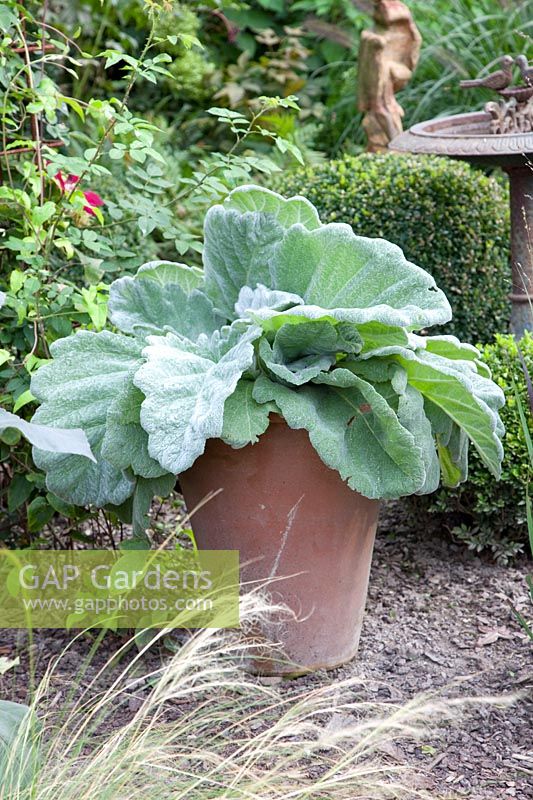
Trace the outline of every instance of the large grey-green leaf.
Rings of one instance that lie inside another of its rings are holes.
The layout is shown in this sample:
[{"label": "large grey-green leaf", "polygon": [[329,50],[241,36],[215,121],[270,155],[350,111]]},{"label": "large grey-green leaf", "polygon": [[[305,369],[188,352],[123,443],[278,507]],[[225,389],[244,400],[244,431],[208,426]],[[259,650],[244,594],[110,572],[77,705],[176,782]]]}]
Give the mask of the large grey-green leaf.
[{"label": "large grey-green leaf", "polygon": [[199,289],[194,289],[188,294],[176,283],[165,283],[137,276],[134,278],[127,276],[113,282],[110,287],[109,308],[110,321],[123,332],[145,335],[151,333],[161,333],[168,328],[195,341],[201,333],[210,334],[219,328],[224,321],[214,310],[211,300]]},{"label": "large grey-green leaf", "polygon": [[451,308],[443,292],[438,289],[433,278],[426,272],[408,261],[399,247],[382,239],[373,239],[357,236],[348,225],[332,223],[310,232],[301,226],[294,226],[287,231],[272,257],[270,286],[299,294],[305,301],[305,305],[293,309],[290,313],[315,318],[329,312],[337,319],[361,324],[372,321],[414,329],[446,322],[451,318]]},{"label": "large grey-green leaf", "polygon": [[259,355],[267,371],[282,381],[298,386],[305,384],[323,372],[331,368],[336,362],[335,354],[309,354],[284,364],[283,359],[277,360],[272,348],[266,339],[262,338],[259,344]]},{"label": "large grey-green leaf", "polygon": [[205,343],[195,351],[191,343],[185,351],[182,340],[170,332],[164,337],[149,337],[149,343],[143,353],[147,361],[138,371],[134,379],[135,384],[145,395],[141,410],[141,423],[149,435],[149,453],[164,469],[177,474],[189,468],[204,450],[207,438],[220,437],[222,433],[225,401],[233,393],[243,372],[252,365],[254,358],[253,342],[262,331],[254,326],[244,331],[228,329],[224,337],[214,335],[211,356]]},{"label": "large grey-green leaf", "polygon": [[252,185],[246,185],[235,189],[226,198],[223,205],[225,209],[233,209],[242,213],[251,212],[260,212],[272,215],[283,227],[287,228],[295,224],[301,224],[309,230],[317,229],[321,225],[317,210],[305,197],[295,196],[287,199],[268,189]]},{"label": "large grey-green leaf", "polygon": [[[283,313],[278,314],[274,311],[272,316],[269,315],[269,309],[262,308],[255,311],[250,311],[249,316],[256,324],[260,326],[267,335],[275,333],[287,325],[296,326],[326,322],[332,325],[337,325],[340,323],[327,311],[324,312],[323,316],[309,319],[304,316],[297,316],[292,313],[293,308],[287,310]],[[357,327],[352,324],[352,328]],[[343,323],[347,325],[352,323]]]},{"label": "large grey-green leaf", "polygon": [[96,461],[93,455],[85,433],[80,428],[68,429],[38,425],[22,419],[16,415],[0,408],[0,432],[7,428],[14,428],[18,430],[35,446],[46,451],[59,453],[76,454],[87,458],[94,462]]},{"label": "large grey-green leaf", "polygon": [[236,346],[240,347],[247,342],[251,343],[256,341],[261,335],[261,331],[260,327],[250,324],[250,322],[242,320],[236,320],[229,325],[223,326],[220,330],[215,332],[211,337],[201,336],[194,345],[191,346],[191,352],[195,352],[195,346],[199,353],[203,354],[215,361],[219,360]]},{"label": "large grey-green leaf", "polygon": [[[414,329],[446,322],[451,318],[451,309],[445,296],[436,286],[434,279],[423,270],[407,261],[399,247],[384,240],[356,236],[348,225],[336,223],[306,227],[301,222],[294,224],[293,217],[283,218],[281,214],[255,210],[256,205],[283,207],[284,199],[266,194],[264,201],[247,203],[245,194],[237,196],[225,206],[213,206],[206,216],[204,259],[207,292],[218,307],[230,318],[241,286],[253,286],[260,283],[272,289],[294,293],[304,299],[305,304],[296,308],[293,313],[313,319],[325,316],[330,312],[336,319],[358,323],[373,321]],[[293,310],[281,312],[266,309],[259,315],[266,320],[277,313],[292,314]]]},{"label": "large grey-green leaf", "polygon": [[259,346],[259,354],[267,370],[280,380],[295,385],[302,385],[334,365],[338,355],[359,353],[363,344],[356,326],[349,323],[334,323],[323,321],[311,321],[296,325],[286,324],[275,333],[272,347],[266,338],[261,339]]},{"label": "large grey-green leaf", "polygon": [[136,278],[142,280],[152,280],[164,286],[170,284],[178,284],[187,295],[195,289],[201,287],[204,278],[203,271],[197,267],[191,267],[182,263],[162,260],[158,260],[145,263],[139,268],[136,274]]},{"label": "large grey-green leaf", "polygon": [[353,359],[349,358],[342,363],[343,367],[350,369],[354,374],[358,375],[367,381],[374,384],[390,382],[395,374],[398,365],[389,358],[370,358],[365,360]]},{"label": "large grey-green leaf", "polygon": [[456,336],[449,335],[423,337],[417,336],[413,337],[419,347],[442,357],[454,360],[472,361],[476,362],[480,356],[479,350],[471,344],[461,342]]},{"label": "large grey-green leaf", "polygon": [[242,287],[254,287],[260,284],[272,290],[284,290],[283,286],[273,285],[271,277],[270,263],[286,229],[294,225],[312,230],[321,225],[315,208],[305,198],[297,197],[286,199],[269,190],[254,186],[243,186],[231,192],[222,205],[213,206],[207,213],[204,228],[204,248],[203,255],[206,289],[216,306],[230,319],[234,319],[234,309]]},{"label": "large grey-green leaf", "polygon": [[491,378],[491,372],[489,368],[480,358],[481,354],[477,348],[470,344],[461,342],[455,336],[449,335],[432,336],[422,337],[411,334],[410,339],[415,342],[417,349],[423,349],[429,352],[454,361],[460,360],[466,362],[462,368],[469,368],[486,378]]},{"label": "large grey-green leaf", "polygon": [[418,490],[417,494],[428,494],[433,492],[438,488],[440,479],[440,465],[431,425],[425,413],[424,406],[424,399],[420,392],[408,383],[398,397],[398,419],[403,426],[412,433],[421,451],[426,475],[425,481],[422,487]]},{"label": "large grey-green leaf", "polygon": [[254,290],[248,286],[241,288],[235,307],[235,313],[240,317],[247,315],[251,312],[263,308],[269,308],[277,310],[283,310],[304,302],[298,295],[275,290],[271,290],[259,283]]},{"label": "large grey-green leaf", "polygon": [[367,359],[377,356],[385,356],[402,351],[407,348],[413,348],[417,345],[410,342],[410,336],[408,332],[401,327],[386,325],[381,322],[372,321],[356,326],[363,343],[360,355],[362,358]]},{"label": "large grey-green leaf", "polygon": [[283,325],[276,333],[273,344],[274,357],[281,363],[287,363],[305,356],[342,353],[349,354],[358,354],[363,346],[361,336],[356,326],[346,323],[333,324],[326,321],[313,321],[295,325]]},{"label": "large grey-green leaf", "polygon": [[419,350],[416,354],[411,353],[409,358],[393,356],[407,371],[409,383],[417,389],[456,423],[468,436],[478,451],[483,462],[496,477],[500,475],[503,450],[500,438],[503,432],[498,410],[504,404],[505,399],[500,389],[493,382],[469,369],[464,369],[461,362],[443,358],[435,354]]},{"label": "large grey-green leaf", "polygon": [[4,753],[16,736],[18,730],[29,714],[29,710],[28,706],[5,700],[0,700],[0,748]]},{"label": "large grey-green leaf", "polygon": [[458,426],[454,424],[447,444],[443,443],[439,437],[437,440],[438,452],[443,483],[444,485],[452,488],[456,487],[459,483],[466,481],[468,476],[468,451],[469,439],[465,432]]},{"label": "large grey-green leaf", "polygon": [[273,402],[258,404],[253,397],[254,381],[242,379],[238,382],[236,389],[225,401],[224,410],[223,428],[221,436],[223,441],[235,448],[241,448],[248,444],[255,444],[260,436],[265,432],[269,424],[269,413],[279,411]]},{"label": "large grey-green leaf", "polygon": [[112,405],[131,380],[131,376],[142,362],[141,354],[142,343],[135,339],[108,332],[97,333],[82,331],[56,342],[51,347],[53,360],[39,369],[32,377],[31,391],[42,404],[33,417],[33,422],[65,428],[81,427],[85,432],[98,463],[94,463],[81,456],[56,454],[34,449],[35,464],[47,473],[47,488],[68,502],[81,505],[91,504],[102,506],[109,503],[119,505],[133,492],[134,482],[123,470],[117,468],[100,454],[106,432],[107,416]]},{"label": "large grey-green leaf", "polygon": [[326,465],[337,470],[350,487],[371,498],[396,497],[416,492],[424,485],[426,478],[422,453],[411,433],[401,425],[393,409],[374,387],[347,370],[337,369],[315,380],[321,385],[308,385],[294,389],[269,381],[264,375],[257,380],[253,395],[258,402],[274,401],[279,407],[289,427],[307,429],[312,444]]},{"label": "large grey-green leaf", "polygon": [[28,706],[5,700],[0,700],[0,796],[7,798],[26,796],[24,792],[32,778],[36,763],[37,756],[32,739],[31,724],[33,720]]},{"label": "large grey-green leaf", "polygon": [[442,479],[445,486],[454,487],[468,478],[468,451],[469,439],[465,432],[439,407],[426,397],[424,401],[424,411],[431,425],[432,431],[436,439]]},{"label": "large grey-green leaf", "polygon": [[144,395],[133,383],[133,373],[110,405],[106,419],[106,429],[103,439],[101,452],[103,457],[119,470],[126,470],[130,468],[137,475],[146,479],[152,479],[157,478],[165,473],[157,461],[151,458],[148,451],[148,435],[141,425],[140,419],[141,405],[144,399]]},{"label": "large grey-green leaf", "polygon": [[454,422],[445,412],[442,408],[436,405],[426,397],[424,397],[424,410],[427,417],[430,422],[432,428],[432,432],[435,437],[438,437],[447,444],[450,438]]},{"label": "large grey-green leaf", "polygon": [[[375,481],[381,486],[377,491],[383,491],[382,497],[397,496],[414,491],[422,491],[428,479],[426,465],[431,463],[421,447],[428,445],[425,436],[419,439],[420,431],[411,429],[416,426],[416,402],[412,395],[407,397],[400,395],[397,414],[379,389],[370,383],[346,369],[338,368],[329,373],[318,376],[313,382],[317,384],[327,384],[336,390],[343,389],[346,403],[352,404],[357,401],[358,394],[364,399],[357,407],[357,415],[350,423],[350,427],[355,431],[359,429],[353,439],[359,439],[361,444],[366,436],[370,436],[369,460],[373,474],[372,485]],[[419,486],[416,490],[408,488],[410,484]],[[403,393],[407,391],[407,387],[402,380]],[[394,376],[390,387],[394,390]],[[410,452],[405,451],[410,444]],[[431,429],[428,423],[429,434]]]},{"label": "large grey-green leaf", "polygon": [[215,305],[229,320],[235,317],[235,307],[242,287],[261,284],[273,289],[283,289],[283,286],[272,286],[269,265],[283,235],[285,230],[272,214],[253,212],[242,214],[232,209],[227,210],[221,206],[214,206],[207,212],[204,228],[204,247],[203,256],[206,290]]}]

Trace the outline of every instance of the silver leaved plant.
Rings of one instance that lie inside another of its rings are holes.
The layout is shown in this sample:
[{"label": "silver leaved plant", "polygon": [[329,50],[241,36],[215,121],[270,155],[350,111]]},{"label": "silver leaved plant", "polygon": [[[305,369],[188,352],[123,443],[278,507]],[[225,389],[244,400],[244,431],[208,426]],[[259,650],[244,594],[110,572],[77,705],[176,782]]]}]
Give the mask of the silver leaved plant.
[{"label": "silver leaved plant", "polygon": [[34,373],[30,390],[41,403],[33,423],[84,429],[97,462],[79,456],[34,449],[35,463],[46,471],[49,489],[70,503],[104,506],[132,503],[135,528],[142,531],[152,494],[167,495],[178,474],[188,469],[204,451],[207,439],[218,438],[236,448],[255,444],[268,427],[270,413],[280,413],[291,428],[305,429],[320,458],[355,490],[372,499],[433,492],[442,480],[450,486],[466,479],[469,442],[497,478],[501,469],[503,431],[498,412],[505,399],[475,349],[451,336],[421,336],[415,332],[451,319],[450,304],[427,272],[406,260],[400,248],[384,240],[357,236],[347,224],[322,224],[314,207],[302,196],[286,199],[264,188],[245,186],[234,190],[223,203],[210,209],[205,220],[204,270],[166,261],[146,263],[135,276],[117,279],[110,288],[109,312],[114,331],[77,333],[52,345],[53,360]]}]

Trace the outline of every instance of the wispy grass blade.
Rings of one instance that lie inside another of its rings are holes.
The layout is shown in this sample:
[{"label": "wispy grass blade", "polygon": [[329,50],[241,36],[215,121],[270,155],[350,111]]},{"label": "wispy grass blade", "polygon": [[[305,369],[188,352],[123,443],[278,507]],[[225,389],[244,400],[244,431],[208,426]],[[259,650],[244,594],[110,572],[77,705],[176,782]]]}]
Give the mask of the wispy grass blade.
[{"label": "wispy grass blade", "polygon": [[[389,742],[428,736],[433,720],[458,713],[459,702],[422,697],[401,706],[359,703],[360,679],[348,679],[294,689],[260,682],[243,671],[239,661],[250,653],[251,643],[241,631],[198,631],[158,670],[143,672],[141,659],[134,674],[127,665],[119,677],[111,676],[106,687],[103,674],[93,678],[65,715],[58,714],[47,701],[56,696],[55,664],[40,683],[33,707],[41,719],[38,736],[40,759],[31,761],[31,779],[8,789],[0,785],[0,800],[192,800],[403,800],[429,799],[430,795],[418,787],[415,769],[391,761],[383,752]],[[244,633],[273,612],[258,595],[243,598]],[[140,699],[139,709],[124,714],[132,697]],[[87,717],[100,723],[91,729]],[[34,735],[35,731],[26,731],[26,741]]]}]

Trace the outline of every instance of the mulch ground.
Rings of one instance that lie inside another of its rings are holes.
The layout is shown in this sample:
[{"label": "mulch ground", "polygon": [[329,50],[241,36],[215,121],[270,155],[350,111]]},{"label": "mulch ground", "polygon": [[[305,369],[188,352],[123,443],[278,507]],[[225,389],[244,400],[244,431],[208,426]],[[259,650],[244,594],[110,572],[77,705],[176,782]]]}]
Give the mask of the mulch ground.
[{"label": "mulch ground", "polygon": [[[422,692],[438,692],[441,697],[465,698],[470,696],[519,694],[513,705],[484,704],[471,707],[458,723],[446,723],[422,742],[409,745],[391,742],[390,757],[424,769],[424,787],[437,797],[464,798],[471,800],[495,800],[499,798],[533,799],[533,647],[514,616],[511,604],[533,617],[524,576],[533,573],[533,564],[525,560],[505,568],[473,554],[442,536],[412,530],[416,527],[394,503],[383,511],[370,581],[369,597],[358,659],[340,669],[282,682],[282,691],[289,692],[346,677],[362,678],[355,700],[401,703]],[[28,691],[28,652],[26,636],[15,631],[0,631],[0,655],[10,658],[20,656],[21,665],[0,678],[0,697],[24,702]],[[36,631],[31,649],[38,678],[69,639],[63,631]],[[90,644],[83,638],[61,662],[59,680],[69,687]],[[86,673],[87,681],[121,641],[108,637],[105,648]],[[121,724],[128,714],[128,707],[116,717],[115,724]],[[160,652],[150,655],[156,663],[166,656]],[[133,701],[129,713],[136,709]]]},{"label": "mulch ground", "polygon": [[440,728],[439,735],[418,745],[399,746],[399,757],[425,766],[427,773],[426,788],[445,796],[484,800],[500,798],[533,798],[533,648],[513,614],[510,604],[533,617],[524,576],[533,572],[533,564],[524,560],[512,567],[502,567],[476,556],[446,538],[413,532],[413,521],[398,513],[398,506],[390,506],[382,515],[371,575],[368,601],[358,659],[333,673],[320,673],[303,681],[333,680],[337,677],[358,676],[365,680],[361,699],[401,702],[421,692],[441,691],[441,697],[464,697],[519,693],[520,699],[507,709],[487,704],[470,710],[459,723]]}]

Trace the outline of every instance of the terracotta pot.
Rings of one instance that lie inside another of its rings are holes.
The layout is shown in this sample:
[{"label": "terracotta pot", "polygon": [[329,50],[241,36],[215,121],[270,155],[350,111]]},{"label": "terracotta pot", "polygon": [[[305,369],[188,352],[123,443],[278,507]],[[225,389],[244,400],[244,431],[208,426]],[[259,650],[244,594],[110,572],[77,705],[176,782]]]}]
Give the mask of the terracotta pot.
[{"label": "terracotta pot", "polygon": [[236,549],[240,551],[241,582],[264,580],[285,576],[294,576],[268,583],[268,591],[274,600],[283,602],[297,614],[298,620],[286,619],[263,635],[279,640],[286,656],[285,663],[268,659],[254,665],[254,669],[265,674],[289,674],[339,665],[351,659],[357,651],[365,604],[379,504],[351,490],[337,472],[326,467],[311,445],[306,431],[290,429],[277,414],[257,444],[236,450],[218,440],[209,440],[205,452],[179,480],[190,512],[211,492],[223,490],[192,515],[191,523],[199,546],[203,549]]}]

